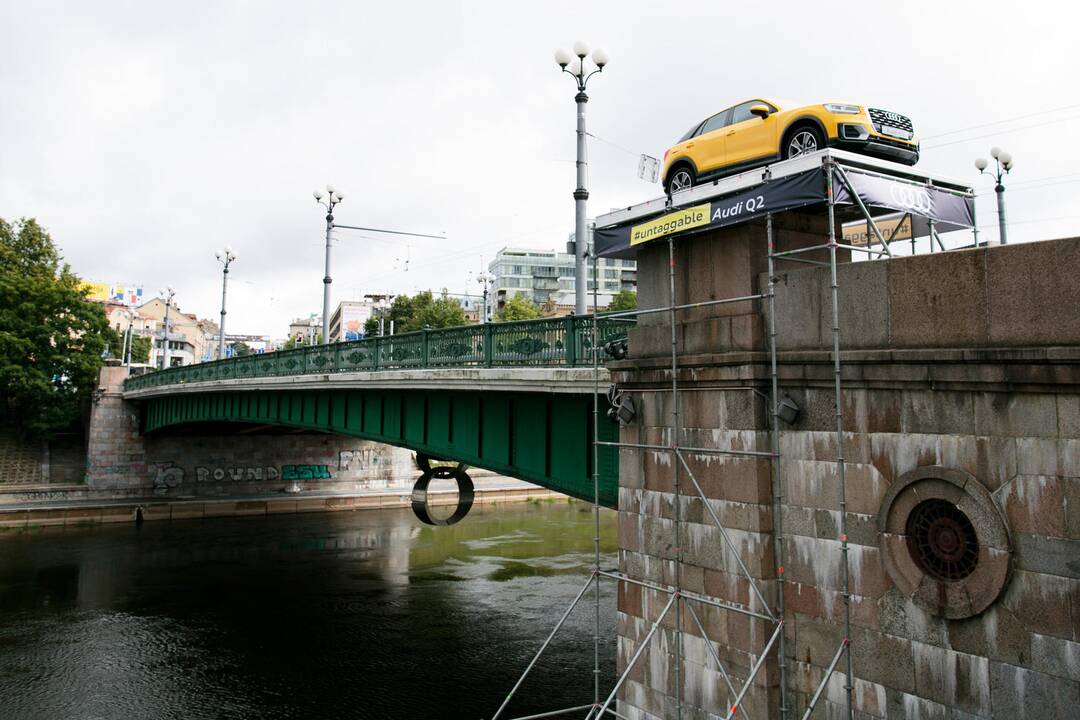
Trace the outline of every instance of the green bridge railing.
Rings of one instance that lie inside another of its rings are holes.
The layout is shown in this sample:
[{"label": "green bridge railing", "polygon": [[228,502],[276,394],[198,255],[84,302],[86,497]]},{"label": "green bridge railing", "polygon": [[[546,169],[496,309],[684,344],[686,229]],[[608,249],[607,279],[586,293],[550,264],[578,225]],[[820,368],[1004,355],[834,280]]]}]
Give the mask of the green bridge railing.
[{"label": "green bridge railing", "polygon": [[[283,376],[410,368],[555,366],[576,367],[592,365],[592,316],[569,316],[561,318],[469,325],[292,349],[196,364],[151,372],[126,379],[124,389],[129,391],[187,383]],[[609,318],[600,315],[597,319],[598,346],[626,337],[627,328],[635,322],[627,317]]]}]

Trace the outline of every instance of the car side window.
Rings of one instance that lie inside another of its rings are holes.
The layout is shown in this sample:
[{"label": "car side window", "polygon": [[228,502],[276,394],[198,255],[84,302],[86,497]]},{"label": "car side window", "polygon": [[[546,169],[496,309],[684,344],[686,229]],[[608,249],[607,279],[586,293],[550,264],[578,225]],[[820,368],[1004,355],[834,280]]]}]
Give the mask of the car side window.
[{"label": "car side window", "polygon": [[756,100],[743,103],[734,107],[732,113],[732,118],[731,125],[749,120],[755,117],[749,110],[756,105],[763,105],[763,102]]},{"label": "car side window", "polygon": [[721,128],[729,124],[727,120],[731,112],[730,109],[721,112],[708,119],[702,126],[698,134],[701,135]]}]

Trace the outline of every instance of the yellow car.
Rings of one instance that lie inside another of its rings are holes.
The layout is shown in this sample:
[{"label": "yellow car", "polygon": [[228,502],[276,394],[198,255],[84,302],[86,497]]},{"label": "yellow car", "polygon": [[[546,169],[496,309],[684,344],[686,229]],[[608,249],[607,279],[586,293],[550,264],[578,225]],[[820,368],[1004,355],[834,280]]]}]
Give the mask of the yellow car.
[{"label": "yellow car", "polygon": [[914,136],[912,120],[895,112],[844,103],[795,106],[762,99],[753,99],[728,108],[697,124],[666,152],[664,158],[664,188],[669,195],[709,179],[830,147],[836,147],[911,165],[919,160],[919,145]]}]

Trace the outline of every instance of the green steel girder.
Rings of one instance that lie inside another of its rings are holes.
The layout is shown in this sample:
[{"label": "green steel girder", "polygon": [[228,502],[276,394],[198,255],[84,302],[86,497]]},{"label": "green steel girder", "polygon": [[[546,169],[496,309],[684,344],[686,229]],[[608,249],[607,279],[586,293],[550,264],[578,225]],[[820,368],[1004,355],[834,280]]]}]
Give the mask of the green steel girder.
[{"label": "green steel girder", "polygon": [[[584,500],[593,501],[593,399],[591,394],[477,391],[381,390],[301,391],[265,390],[234,392],[186,393],[144,400],[144,432],[151,433],[172,426],[196,424],[202,422],[228,422],[295,427],[377,441],[490,470],[527,481]],[[616,508],[618,497],[618,451],[612,446],[598,449],[599,499],[603,506]],[[601,415],[597,430],[601,440],[618,441],[618,427]]]}]

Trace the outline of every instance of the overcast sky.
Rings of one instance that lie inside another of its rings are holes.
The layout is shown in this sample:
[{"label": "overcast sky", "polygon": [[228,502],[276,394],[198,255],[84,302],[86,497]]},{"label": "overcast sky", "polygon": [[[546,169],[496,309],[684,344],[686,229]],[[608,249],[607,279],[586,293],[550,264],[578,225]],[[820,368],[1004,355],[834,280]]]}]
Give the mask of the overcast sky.
[{"label": "overcast sky", "polygon": [[447,240],[408,239],[340,231],[334,259],[333,302],[369,293],[446,287],[458,293],[479,289],[469,277],[503,245],[562,248],[573,225],[574,94],[570,78],[558,72],[551,53],[579,38],[608,50],[612,64],[590,83],[589,130],[608,142],[590,141],[590,215],[654,197],[660,188],[636,179],[637,152],[659,157],[692,124],[727,105],[756,96],[872,104],[910,115],[924,141],[921,168],[971,180],[980,190],[978,218],[996,238],[992,182],[974,171],[971,161],[998,143],[1017,159],[1008,194],[1013,242],[1080,234],[1080,176],[1076,137],[1080,130],[1076,10],[1055,2],[863,2],[845,12],[828,3],[492,2],[33,2],[0,0],[0,217],[33,216],[47,227],[78,274],[102,282],[176,286],[181,309],[215,319],[220,307],[220,270],[213,251],[230,243],[239,255],[230,275],[228,331],[285,336],[289,319],[321,310],[324,221],[310,191],[331,181],[348,195],[336,214],[340,223],[446,234]]}]

